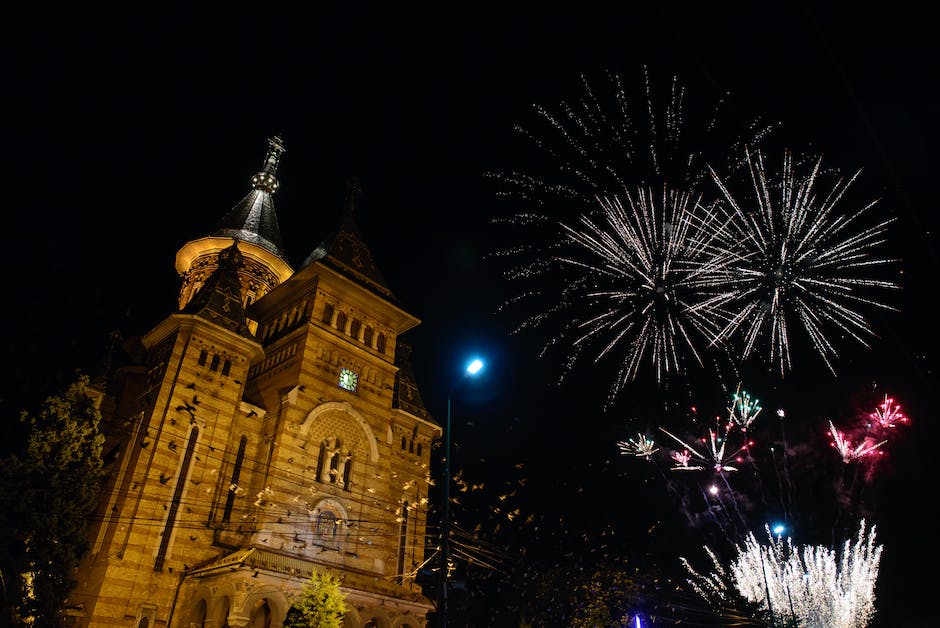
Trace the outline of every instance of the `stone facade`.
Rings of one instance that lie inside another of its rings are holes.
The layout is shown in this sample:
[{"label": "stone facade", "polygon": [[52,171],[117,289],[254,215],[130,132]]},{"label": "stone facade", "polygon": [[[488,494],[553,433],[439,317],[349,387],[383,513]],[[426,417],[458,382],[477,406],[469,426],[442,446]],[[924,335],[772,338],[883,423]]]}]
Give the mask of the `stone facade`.
[{"label": "stone facade", "polygon": [[[74,626],[280,627],[294,597],[313,571],[339,575],[349,609],[343,623],[349,627],[418,628],[432,606],[413,578],[424,562],[431,443],[442,431],[425,410],[416,391],[401,334],[420,323],[371,281],[358,281],[355,265],[322,243],[323,254],[295,272],[250,244],[229,238],[230,248],[221,249],[216,235],[184,245],[186,259],[199,262],[200,284],[194,284],[195,268],[178,268],[184,283],[180,309],[142,337],[125,343],[123,366],[114,368],[102,389],[103,424],[108,427],[109,483],[90,533],[92,549],[77,573],[78,584],[69,601]],[[213,250],[196,250],[202,240]]]}]

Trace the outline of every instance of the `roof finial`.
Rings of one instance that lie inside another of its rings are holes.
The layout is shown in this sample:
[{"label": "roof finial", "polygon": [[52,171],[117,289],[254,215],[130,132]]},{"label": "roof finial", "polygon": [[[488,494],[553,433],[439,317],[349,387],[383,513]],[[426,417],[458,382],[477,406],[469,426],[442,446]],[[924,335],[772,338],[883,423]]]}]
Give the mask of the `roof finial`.
[{"label": "roof finial", "polygon": [[278,190],[279,184],[276,178],[276,173],[281,155],[286,151],[283,140],[279,135],[268,138],[268,147],[262,171],[254,175],[251,180],[252,187],[273,194]]},{"label": "roof finial", "polygon": [[344,209],[344,213],[347,218],[354,218],[360,199],[364,193],[358,176],[351,176],[346,179],[346,201]]}]

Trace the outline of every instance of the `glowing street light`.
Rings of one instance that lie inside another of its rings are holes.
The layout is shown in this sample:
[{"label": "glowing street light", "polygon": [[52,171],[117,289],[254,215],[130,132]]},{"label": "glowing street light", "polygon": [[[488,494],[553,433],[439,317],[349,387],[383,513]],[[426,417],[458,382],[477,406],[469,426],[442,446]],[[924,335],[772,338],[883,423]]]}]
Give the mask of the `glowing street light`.
[{"label": "glowing street light", "polygon": [[441,617],[442,626],[446,628],[448,621],[448,589],[449,567],[450,490],[451,478],[450,464],[451,456],[451,417],[452,397],[459,385],[469,377],[474,377],[480,373],[484,366],[484,362],[478,358],[474,358],[466,367],[463,375],[451,388],[448,394],[446,418],[444,434],[445,438],[445,452],[443,499],[442,536],[441,546],[442,566],[441,576],[442,580]]}]

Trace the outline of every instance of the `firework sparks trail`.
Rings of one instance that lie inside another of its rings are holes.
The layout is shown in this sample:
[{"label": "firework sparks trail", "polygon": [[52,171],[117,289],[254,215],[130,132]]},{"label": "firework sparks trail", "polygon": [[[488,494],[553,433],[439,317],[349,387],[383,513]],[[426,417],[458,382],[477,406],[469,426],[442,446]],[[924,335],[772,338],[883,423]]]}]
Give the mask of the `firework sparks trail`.
[{"label": "firework sparks trail", "polygon": [[764,338],[769,348],[769,362],[774,363],[782,376],[792,368],[790,342],[794,326],[801,327],[831,372],[835,372],[833,360],[838,354],[832,338],[832,329],[867,346],[866,338],[875,336],[870,324],[856,308],[860,306],[895,309],[865,294],[873,289],[898,289],[896,282],[871,278],[868,271],[895,261],[876,254],[893,219],[885,219],[870,227],[857,226],[861,219],[875,204],[875,200],[856,210],[843,213],[840,202],[861,171],[849,178],[837,180],[829,191],[820,196],[816,189],[821,167],[820,159],[808,174],[797,173],[790,152],[785,152],[778,186],[767,173],[761,153],[746,151],[752,187],[750,199],[743,204],[714,171],[712,175],[726,204],[726,213],[717,237],[716,256],[736,256],[731,263],[710,266],[718,271],[712,280],[725,287],[725,311],[734,311],[714,340],[727,342],[733,337],[741,340],[741,359],[746,359]]},{"label": "firework sparks trail", "polygon": [[902,412],[901,407],[895,400],[885,395],[884,401],[876,409],[876,410],[868,415],[869,419],[876,425],[883,429],[892,429],[896,427],[900,424],[905,424],[909,423],[909,418]]},{"label": "firework sparks trail", "polygon": [[872,440],[868,438],[863,439],[861,442],[853,447],[850,441],[843,432],[836,429],[831,421],[829,421],[830,430],[828,432],[832,438],[831,444],[839,453],[846,464],[855,460],[878,453],[883,453],[878,451],[887,441],[886,439],[876,443]]},{"label": "firework sparks trail", "polygon": [[[672,470],[687,471],[712,469],[717,473],[738,471],[737,467],[730,465],[735,462],[741,462],[737,455],[746,450],[752,443],[746,440],[743,445],[733,451],[729,451],[727,437],[728,431],[732,426],[727,426],[723,433],[721,425],[716,425],[716,429],[709,429],[707,438],[701,439],[708,446],[707,453],[703,453],[688,443],[662,427],[658,428],[685,448],[680,452],[673,452],[672,457],[677,464]],[[689,464],[694,460],[696,464]]]},{"label": "firework sparks trail", "polygon": [[654,441],[639,432],[636,439],[629,438],[625,441],[618,442],[618,445],[623,455],[632,455],[642,458],[650,459],[653,454],[660,450],[655,445]]},{"label": "firework sparks trail", "polygon": [[732,397],[731,404],[728,409],[729,415],[729,421],[735,424],[745,432],[748,428],[756,419],[762,409],[758,399],[752,399],[748,392],[741,390],[740,384]]},{"label": "firework sparks trail", "polygon": [[872,621],[875,611],[875,588],[883,546],[875,544],[875,526],[867,530],[863,519],[855,541],[845,540],[840,553],[824,546],[795,546],[790,537],[774,536],[766,529],[770,544],[760,544],[752,532],[736,550],[738,555],[725,566],[711,549],[704,548],[715,569],[707,574],[698,573],[685,558],[679,558],[691,576],[688,581],[696,592],[708,601],[727,601],[733,590],[753,603],[768,607],[772,616],[785,622],[796,621],[800,625],[834,628],[864,628]]}]

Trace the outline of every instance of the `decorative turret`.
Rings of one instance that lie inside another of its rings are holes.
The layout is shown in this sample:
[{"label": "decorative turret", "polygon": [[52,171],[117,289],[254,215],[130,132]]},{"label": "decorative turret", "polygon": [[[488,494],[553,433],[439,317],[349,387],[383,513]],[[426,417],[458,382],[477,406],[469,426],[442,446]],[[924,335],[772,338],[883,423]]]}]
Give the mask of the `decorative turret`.
[{"label": "decorative turret", "polygon": [[352,177],[347,180],[347,191],[342,218],[339,227],[327,238],[318,245],[303,262],[302,267],[318,261],[393,303],[397,303],[397,299],[390,290],[369,249],[365,244],[355,219],[355,213],[363,192],[357,177]]},{"label": "decorative turret", "polygon": [[278,256],[284,258],[278,222],[273,203],[273,195],[277,192],[279,185],[276,174],[281,155],[286,151],[281,137],[275,136],[268,139],[268,148],[263,168],[251,178],[251,190],[219,223],[213,235],[234,238],[261,246]]},{"label": "decorative turret", "polygon": [[[237,272],[241,287],[241,306],[246,307],[288,278],[293,272],[283,253],[279,228],[272,198],[279,186],[276,174],[280,159],[285,150],[283,140],[276,136],[268,139],[268,147],[262,169],[251,178],[251,191],[223,217],[211,235],[188,242],[176,254],[176,268],[183,280],[179,298],[179,309],[183,310],[219,265],[219,254],[237,241],[242,259]],[[254,329],[254,324],[249,320],[249,327]]]},{"label": "decorative turret", "polygon": [[239,250],[237,239],[231,246],[217,254],[218,266],[200,289],[187,304],[183,310],[184,314],[194,314],[219,325],[242,336],[250,336],[241,297],[241,284],[239,274],[245,258]]}]

